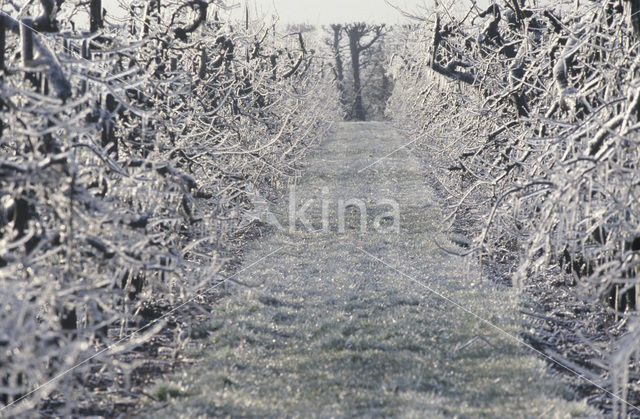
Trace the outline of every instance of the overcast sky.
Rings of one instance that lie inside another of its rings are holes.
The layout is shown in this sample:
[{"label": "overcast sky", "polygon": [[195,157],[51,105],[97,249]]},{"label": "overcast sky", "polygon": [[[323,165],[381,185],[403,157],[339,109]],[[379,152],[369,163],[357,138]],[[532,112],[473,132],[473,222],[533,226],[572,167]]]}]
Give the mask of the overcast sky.
[{"label": "overcast sky", "polygon": [[[339,23],[359,21],[395,23],[403,21],[401,15],[383,0],[247,0],[252,17],[263,16],[269,20],[273,15],[277,14],[281,23],[303,23],[322,24]],[[406,10],[419,13],[427,6],[431,6],[433,0],[388,0],[392,3]],[[111,16],[119,15],[116,10],[119,0],[103,0],[103,5]],[[244,10],[245,0],[225,0],[226,5],[239,5],[235,12],[236,16]]]},{"label": "overcast sky", "polygon": [[[276,13],[284,23],[299,23],[304,22],[316,24],[324,24],[359,21],[374,22],[385,22],[394,23],[401,20],[401,15],[383,0],[251,0],[249,4],[250,9],[259,14],[262,12],[266,17]],[[426,2],[430,4],[432,0],[390,0],[393,4],[414,12],[420,5],[424,6]]]}]

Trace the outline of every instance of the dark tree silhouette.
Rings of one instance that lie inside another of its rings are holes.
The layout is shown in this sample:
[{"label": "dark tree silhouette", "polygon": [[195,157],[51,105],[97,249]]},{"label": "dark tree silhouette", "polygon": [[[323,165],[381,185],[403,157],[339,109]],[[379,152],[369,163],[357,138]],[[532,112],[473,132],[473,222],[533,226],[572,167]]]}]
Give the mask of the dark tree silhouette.
[{"label": "dark tree silhouette", "polygon": [[[369,48],[384,35],[384,31],[385,25],[369,25],[365,23],[354,23],[343,27],[349,39],[349,46],[350,50],[353,75],[353,87],[354,91],[353,112],[353,117],[358,120],[366,120],[366,115],[361,92],[362,86],[360,74],[361,70],[361,62],[360,57],[362,52]],[[371,39],[364,41],[368,36]]]},{"label": "dark tree silhouette", "polygon": [[337,86],[340,96],[340,101],[343,108],[345,107],[346,103],[344,80],[344,72],[343,63],[340,44],[342,39],[343,31],[343,26],[340,24],[334,24],[330,26],[333,36],[331,47],[335,62],[334,72],[335,72]]}]

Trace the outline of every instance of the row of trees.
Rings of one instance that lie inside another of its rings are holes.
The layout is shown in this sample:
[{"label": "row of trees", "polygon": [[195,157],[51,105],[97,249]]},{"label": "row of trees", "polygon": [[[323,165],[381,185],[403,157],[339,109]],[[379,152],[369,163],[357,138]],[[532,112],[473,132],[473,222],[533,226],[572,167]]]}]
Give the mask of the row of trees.
[{"label": "row of trees", "polygon": [[[639,371],[640,317],[637,312],[640,264],[639,139],[640,119],[640,17],[640,2],[615,0],[545,3],[520,0],[504,0],[481,11],[474,2],[465,13],[455,14],[444,8],[437,9],[413,31],[407,31],[405,47],[393,60],[396,88],[387,108],[399,127],[408,128],[451,202],[451,220],[475,219],[481,226],[470,251],[506,260],[512,255],[518,255],[514,280],[519,285],[538,275],[551,281],[559,268],[574,276],[573,286],[592,304],[608,304],[610,316],[601,322],[617,325],[625,333],[608,336],[604,342],[584,341],[595,360],[579,362],[585,374],[602,373],[601,385],[637,406],[639,389],[633,378]],[[615,402],[616,413],[625,416],[627,404]]]},{"label": "row of trees", "polygon": [[[161,301],[171,306],[205,287],[224,281],[225,264],[254,225],[243,214],[251,209],[247,194],[257,189],[264,196],[277,196],[284,182],[293,175],[304,150],[318,138],[338,114],[338,98],[331,73],[300,33],[284,33],[247,21],[240,25],[220,20],[217,1],[131,0],[128,20],[118,22],[104,16],[101,1],[12,1],[3,3],[0,19],[0,408],[2,413],[23,414],[55,404],[60,415],[72,414],[78,399],[85,397],[86,383],[98,370],[109,385],[115,385],[115,374],[134,369],[112,356],[141,344],[161,328],[163,323],[150,324],[149,307]],[[18,403],[12,403],[47,381],[105,348],[109,349]],[[90,15],[88,31],[72,23],[82,10]]]}]

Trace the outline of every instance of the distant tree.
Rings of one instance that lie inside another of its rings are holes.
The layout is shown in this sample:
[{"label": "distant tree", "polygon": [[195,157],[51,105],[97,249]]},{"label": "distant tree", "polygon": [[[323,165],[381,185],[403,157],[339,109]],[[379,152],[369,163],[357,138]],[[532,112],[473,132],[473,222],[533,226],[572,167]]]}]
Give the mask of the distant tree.
[{"label": "distant tree", "polygon": [[335,63],[334,66],[334,70],[336,78],[336,84],[339,92],[341,105],[344,109],[347,103],[346,96],[344,78],[344,66],[342,56],[341,42],[343,35],[343,25],[339,24],[332,24],[329,30],[332,36],[327,43],[331,49]]},{"label": "distant tree", "polygon": [[290,33],[311,33],[316,32],[318,28],[314,25],[306,23],[302,23],[298,24],[297,23],[295,24],[288,24],[287,23],[285,32]]},{"label": "distant tree", "polygon": [[388,69],[393,47],[385,42],[389,37],[385,36],[378,41],[373,47],[365,51],[361,57],[362,77],[362,85],[361,90],[367,119],[383,119],[387,101],[391,95],[393,90],[393,81],[389,74]]},{"label": "distant tree", "polygon": [[[385,25],[369,25],[365,23],[355,23],[344,26],[344,30],[348,37],[351,56],[351,61],[353,76],[353,86],[354,96],[352,112],[352,116],[358,120],[366,120],[366,114],[362,96],[361,65],[361,54],[366,50],[373,46],[384,34]],[[371,38],[366,40],[367,36]]]}]

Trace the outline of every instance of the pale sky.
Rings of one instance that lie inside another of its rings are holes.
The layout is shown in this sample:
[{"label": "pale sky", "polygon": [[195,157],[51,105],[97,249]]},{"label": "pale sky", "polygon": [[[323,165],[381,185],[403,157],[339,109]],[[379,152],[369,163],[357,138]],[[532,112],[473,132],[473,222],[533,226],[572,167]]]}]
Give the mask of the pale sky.
[{"label": "pale sky", "polygon": [[[319,24],[342,23],[359,21],[396,23],[402,20],[402,16],[383,0],[250,0],[248,10],[260,13],[267,17],[271,16],[276,11],[282,23],[308,23]],[[419,12],[419,6],[430,5],[432,0],[389,0],[394,4],[412,12]]]},{"label": "pale sky", "polygon": [[[276,12],[281,23],[309,23],[318,25],[334,23],[343,23],[359,21],[374,22],[396,23],[405,21],[399,13],[391,7],[383,0],[223,0],[228,5],[237,5],[234,15],[239,18],[243,12],[245,3],[248,3],[251,17],[254,18],[262,16],[269,20]],[[424,14],[425,8],[433,6],[433,0],[388,0],[392,3],[412,13]],[[111,16],[116,16],[120,14],[116,10],[119,0],[103,0],[103,5]]]}]

